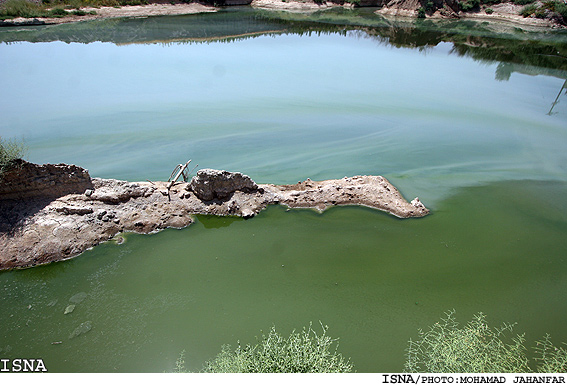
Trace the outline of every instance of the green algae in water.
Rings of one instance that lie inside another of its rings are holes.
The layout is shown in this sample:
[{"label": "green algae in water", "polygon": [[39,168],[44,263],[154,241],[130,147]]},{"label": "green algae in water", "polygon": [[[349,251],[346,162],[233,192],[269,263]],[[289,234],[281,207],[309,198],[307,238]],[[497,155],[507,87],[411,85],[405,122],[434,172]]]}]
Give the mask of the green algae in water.
[{"label": "green algae in water", "polygon": [[[223,343],[254,342],[254,336],[274,325],[285,334],[314,320],[330,325],[329,335],[340,338],[340,352],[352,359],[358,372],[401,372],[407,340],[416,335],[417,329],[432,324],[449,309],[456,309],[463,321],[481,310],[492,324],[518,321],[517,332],[525,331],[528,341],[535,341],[548,332],[558,341],[566,340],[564,325],[567,312],[563,299],[567,291],[567,262],[563,253],[567,249],[566,184],[554,182],[521,181],[463,189],[441,203],[433,214],[421,219],[401,220],[378,211],[360,207],[333,208],[322,214],[309,210],[290,210],[275,205],[251,220],[219,219],[220,226],[211,226],[212,218],[204,217],[186,229],[165,231],[152,235],[129,235],[129,243],[121,245],[105,244],[72,260],[37,268],[0,274],[0,286],[5,289],[0,300],[11,312],[1,312],[3,342],[17,348],[10,355],[41,353],[49,371],[161,371],[172,369],[181,350],[186,350],[186,367],[194,371],[218,352]],[[65,320],[59,311],[47,306],[48,299],[68,297],[66,286],[83,285],[83,291],[92,294]],[[74,331],[79,321],[87,319],[98,327],[81,337],[82,345],[70,340],[53,350],[49,343],[60,340],[60,330]],[[34,332],[16,321],[28,317]],[[34,303],[32,311],[20,305]],[[88,360],[76,362],[77,355]],[[40,287],[43,295],[36,299]]]}]

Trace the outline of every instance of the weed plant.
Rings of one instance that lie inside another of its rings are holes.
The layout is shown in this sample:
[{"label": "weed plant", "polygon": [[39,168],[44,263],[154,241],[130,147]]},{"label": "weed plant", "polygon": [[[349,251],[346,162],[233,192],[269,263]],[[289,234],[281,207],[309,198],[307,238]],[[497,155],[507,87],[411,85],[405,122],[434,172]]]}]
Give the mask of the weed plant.
[{"label": "weed plant", "polygon": [[25,147],[23,143],[15,141],[9,141],[4,139],[0,137],[0,180],[5,172],[6,172],[13,168],[16,160],[22,158],[25,153]]},{"label": "weed plant", "polygon": [[454,317],[454,311],[446,313],[446,318],[436,323],[426,331],[420,330],[418,339],[414,341],[410,339],[406,357],[405,372],[456,373],[517,373],[532,372],[563,373],[567,371],[567,350],[563,347],[558,348],[552,344],[549,335],[536,343],[535,369],[529,366],[524,344],[525,340],[524,335],[511,336],[514,325],[506,324],[496,328],[490,328],[486,322],[485,317],[482,313],[474,316],[472,320],[461,328]]},{"label": "weed plant", "polygon": [[[349,360],[345,360],[336,350],[338,345],[333,351],[332,347],[337,341],[326,334],[328,327],[321,324],[323,331],[319,336],[313,329],[311,323],[308,328],[304,328],[301,332],[293,331],[287,339],[281,336],[273,326],[267,336],[263,335],[257,344],[253,346],[249,345],[242,347],[239,342],[236,349],[232,350],[229,345],[224,345],[221,352],[212,360],[205,363],[203,372],[212,373],[334,373],[351,372],[353,367]],[[177,368],[182,363],[182,359],[177,362]]]}]

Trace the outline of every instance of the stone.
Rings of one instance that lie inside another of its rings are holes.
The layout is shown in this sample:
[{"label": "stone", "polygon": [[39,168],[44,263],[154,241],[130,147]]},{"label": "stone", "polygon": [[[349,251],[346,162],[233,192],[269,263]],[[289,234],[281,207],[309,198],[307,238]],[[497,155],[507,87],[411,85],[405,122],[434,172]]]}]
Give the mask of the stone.
[{"label": "stone", "polygon": [[258,185],[248,176],[238,172],[232,172],[210,169],[202,169],[197,172],[196,176],[193,177],[189,185],[190,189],[194,192],[197,197],[204,201],[210,201],[216,199],[225,200],[231,196],[233,192],[240,191],[248,193],[258,190]]},{"label": "stone", "polygon": [[69,305],[65,308],[64,313],[65,315],[70,313],[73,312],[76,306],[76,304],[71,304]]}]

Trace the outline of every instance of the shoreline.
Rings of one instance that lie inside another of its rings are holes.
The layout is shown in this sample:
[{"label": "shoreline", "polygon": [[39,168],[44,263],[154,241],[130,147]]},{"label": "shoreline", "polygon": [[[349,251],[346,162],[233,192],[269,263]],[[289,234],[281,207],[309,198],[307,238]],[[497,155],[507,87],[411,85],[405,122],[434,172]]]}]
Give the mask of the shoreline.
[{"label": "shoreline", "polygon": [[[102,7],[98,8],[90,7],[81,7],[80,10],[88,13],[83,16],[79,16],[70,14],[60,18],[49,17],[27,18],[17,18],[0,21],[0,26],[6,26],[53,25],[116,18],[138,17],[142,18],[156,16],[166,16],[185,15],[202,13],[217,12],[219,8],[198,3],[180,3],[172,4],[153,3],[146,5],[142,5],[114,7]],[[94,11],[97,14],[87,14]]]},{"label": "shoreline", "polygon": [[[157,16],[175,16],[214,12],[220,11],[221,7],[195,3],[164,3],[156,2],[145,5],[110,7],[101,7],[97,8],[87,7],[80,8],[87,15],[79,16],[70,14],[60,18],[49,17],[27,18],[19,18],[0,20],[0,27],[4,27],[39,25],[53,25],[105,19],[134,17],[135,18],[143,18]],[[552,29],[567,28],[565,25],[545,19],[540,19],[533,17],[523,17],[518,12],[524,7],[509,2],[487,6],[477,11],[459,12],[449,17],[444,16],[438,11],[422,20],[472,20],[510,23],[520,26],[546,28]],[[342,3],[326,2],[316,3],[312,0],[252,0],[247,4],[230,5],[226,7],[243,6],[250,6],[254,8],[272,11],[281,11],[295,13],[311,13],[336,8],[342,8],[351,9],[355,6],[351,3]],[[409,9],[391,8],[385,6],[374,13],[387,18],[397,18],[413,20],[417,20],[417,11]],[[489,8],[493,11],[490,14],[484,11]],[[89,12],[96,12],[96,14],[89,14]]]}]

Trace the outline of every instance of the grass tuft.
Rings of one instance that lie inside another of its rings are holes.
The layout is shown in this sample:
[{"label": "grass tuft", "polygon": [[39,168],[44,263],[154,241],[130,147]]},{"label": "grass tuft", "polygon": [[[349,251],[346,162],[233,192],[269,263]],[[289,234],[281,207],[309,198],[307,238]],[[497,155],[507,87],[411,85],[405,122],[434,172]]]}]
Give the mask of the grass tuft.
[{"label": "grass tuft", "polygon": [[0,136],[0,180],[3,174],[7,172],[13,168],[16,160],[24,157],[25,151],[25,145],[21,142],[13,141],[9,141],[4,139]]}]

